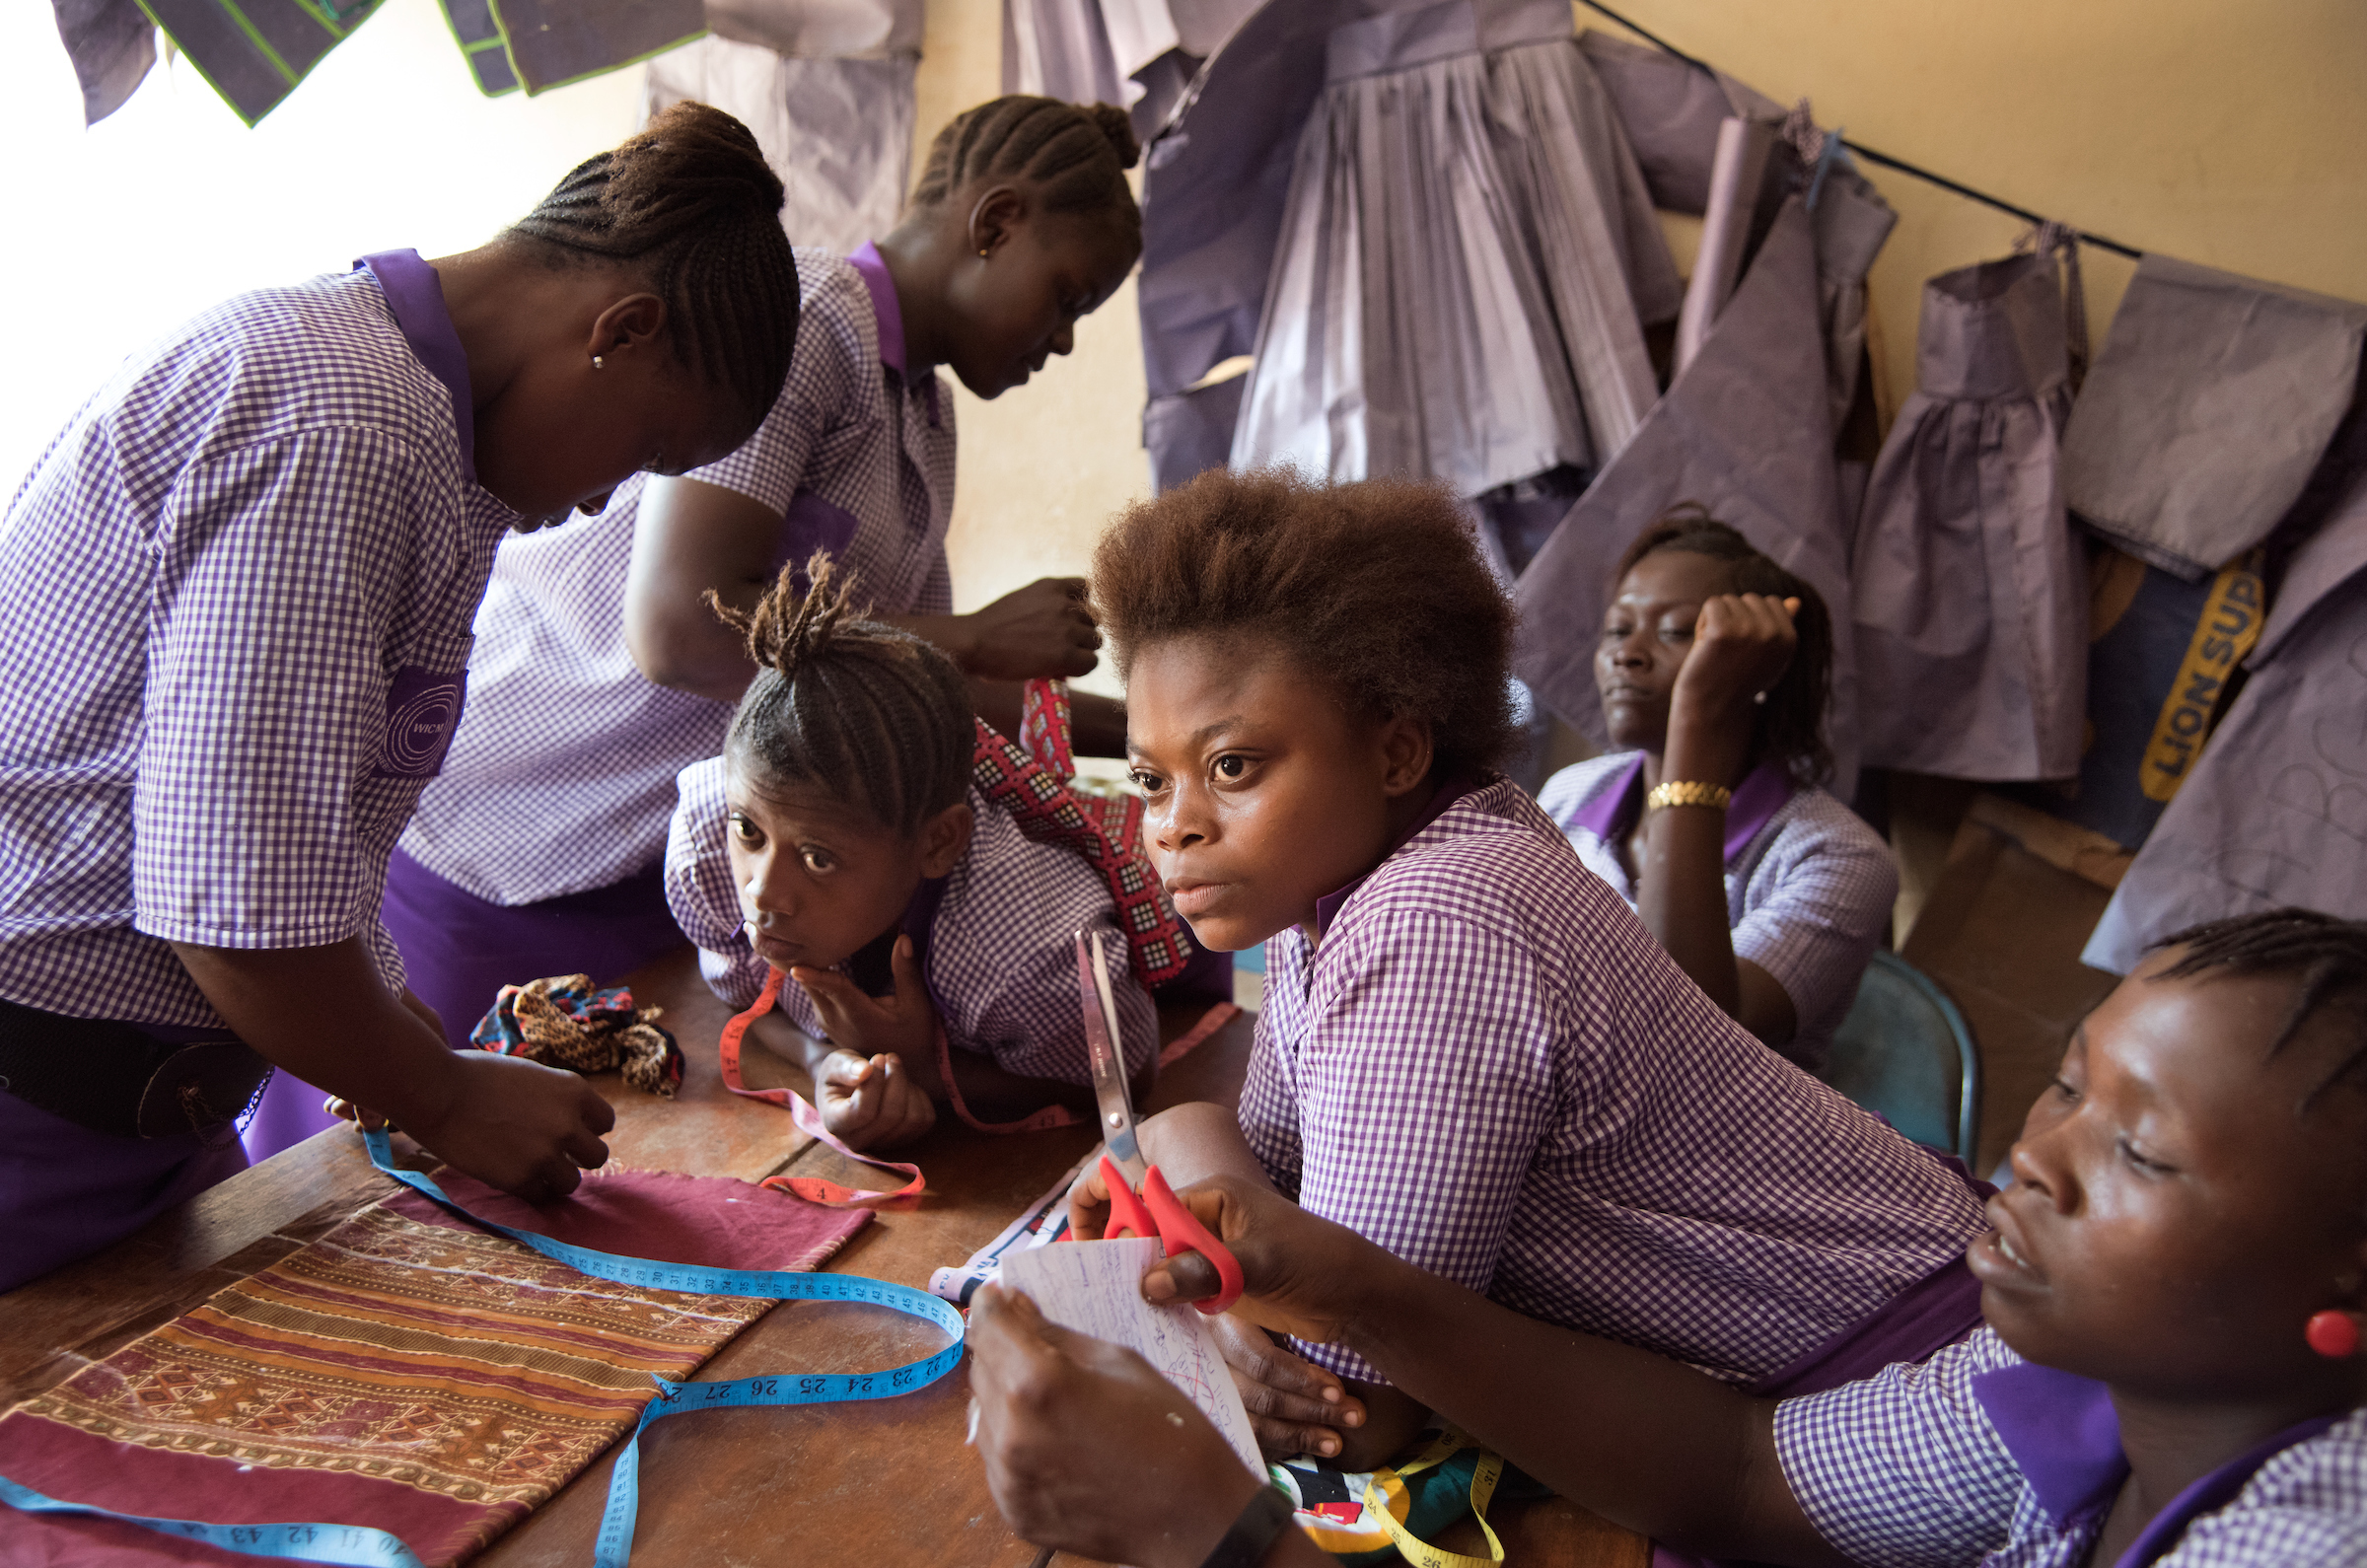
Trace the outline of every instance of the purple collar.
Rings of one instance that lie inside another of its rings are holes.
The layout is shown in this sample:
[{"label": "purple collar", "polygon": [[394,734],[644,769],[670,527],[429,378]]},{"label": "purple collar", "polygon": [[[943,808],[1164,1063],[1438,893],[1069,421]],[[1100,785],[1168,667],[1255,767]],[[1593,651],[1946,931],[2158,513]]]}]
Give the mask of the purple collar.
[{"label": "purple collar", "polygon": [[846,258],[865,283],[874,308],[882,363],[901,377],[905,376],[905,345],[899,305],[893,277],[874,242],[868,242]]},{"label": "purple collar", "polygon": [[374,253],[355,261],[354,268],[368,270],[384,295],[399,328],[417,360],[449,389],[464,475],[470,484],[476,483],[471,386],[467,361],[445,303],[438,274],[413,249]]},{"label": "purple collar", "polygon": [[1319,933],[1327,931],[1343,905],[1380,867],[1461,799],[1494,782],[1493,776],[1472,772],[1458,772],[1443,779],[1423,809],[1409,824],[1388,847],[1372,868],[1317,901],[1316,922]]},{"label": "purple collar", "polygon": [[[1749,845],[1773,815],[1790,799],[1797,789],[1787,769],[1772,759],[1760,763],[1735,789],[1728,809],[1723,850],[1724,861],[1731,864]],[[1613,785],[1600,791],[1570,820],[1571,825],[1583,826],[1607,844],[1615,843],[1631,830],[1642,809],[1641,779],[1643,756],[1639,751]]]},{"label": "purple collar", "polygon": [[[2059,1531],[2095,1521],[2111,1506],[2129,1468],[2120,1444],[2117,1416],[2105,1384],[2028,1362],[1979,1375],[1973,1381],[1973,1392],[2040,1503]],[[2143,1568],[2168,1553],[2193,1520],[2228,1503],[2270,1458],[2327,1430],[2339,1417],[2330,1414],[2291,1426],[2191,1483],[2150,1522],[2114,1568]]]},{"label": "purple collar", "polygon": [[[874,241],[866,243],[846,258],[864,282],[874,308],[881,358],[884,366],[908,386],[912,379],[906,367],[906,346],[898,300],[894,279]],[[920,388],[927,399],[931,425],[939,424],[937,377],[930,373]]]}]

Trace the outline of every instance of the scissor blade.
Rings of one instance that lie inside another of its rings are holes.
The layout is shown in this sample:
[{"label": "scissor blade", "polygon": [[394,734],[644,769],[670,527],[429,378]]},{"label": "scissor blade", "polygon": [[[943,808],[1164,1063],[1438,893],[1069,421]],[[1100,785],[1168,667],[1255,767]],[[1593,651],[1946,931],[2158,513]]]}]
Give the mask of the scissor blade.
[{"label": "scissor blade", "polygon": [[1101,1118],[1101,1129],[1112,1159],[1130,1182],[1139,1183],[1148,1166],[1139,1152],[1120,1040],[1120,1030],[1106,964],[1102,931],[1077,932],[1076,943],[1081,980],[1089,990],[1084,1015],[1091,1073]]}]

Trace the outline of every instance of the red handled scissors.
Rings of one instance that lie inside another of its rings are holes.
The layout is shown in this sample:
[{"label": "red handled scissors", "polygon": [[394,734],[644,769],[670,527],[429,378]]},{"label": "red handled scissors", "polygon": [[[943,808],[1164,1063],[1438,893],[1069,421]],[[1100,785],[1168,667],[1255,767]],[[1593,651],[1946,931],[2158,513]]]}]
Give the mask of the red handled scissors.
[{"label": "red handled scissors", "polygon": [[1078,932],[1076,942],[1091,1072],[1108,1148],[1099,1168],[1110,1192],[1112,1216],[1105,1233],[1108,1240],[1130,1236],[1162,1241],[1168,1258],[1187,1250],[1199,1251],[1217,1271],[1221,1289],[1215,1298],[1194,1303],[1203,1314],[1214,1315],[1228,1310],[1243,1292],[1244,1277],[1236,1257],[1181,1203],[1156,1166],[1147,1166],[1140,1153],[1122,1053],[1118,1047],[1119,1026],[1105,956],[1103,931]]}]

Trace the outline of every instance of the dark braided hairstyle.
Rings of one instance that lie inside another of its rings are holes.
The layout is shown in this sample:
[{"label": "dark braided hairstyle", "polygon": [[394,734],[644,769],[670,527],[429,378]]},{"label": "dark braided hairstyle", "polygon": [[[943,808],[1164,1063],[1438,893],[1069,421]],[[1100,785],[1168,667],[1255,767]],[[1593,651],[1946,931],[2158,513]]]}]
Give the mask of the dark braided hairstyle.
[{"label": "dark braided hairstyle", "polygon": [[1793,657],[1781,677],[1766,691],[1755,726],[1754,752],[1782,760],[1797,783],[1816,784],[1830,776],[1834,764],[1822,728],[1830,685],[1832,632],[1829,611],[1816,589],[1753,546],[1739,531],[1710,515],[1700,504],[1686,501],[1669,509],[1643,531],[1620,557],[1612,580],[1615,586],[1644,557],[1667,549],[1698,554],[1729,564],[1733,593],[1799,599],[1800,607],[1793,617],[1797,640]]},{"label": "dark braided hairstyle", "polygon": [[1139,240],[1141,216],[1124,176],[1139,160],[1140,148],[1125,110],[1107,105],[1080,106],[1048,98],[1015,95],[990,101],[959,114],[938,133],[909,203],[914,208],[935,208],[964,186],[980,178],[1031,184],[1047,212],[1099,214],[1118,221]]},{"label": "dark braided hairstyle", "polygon": [[2268,1051],[2271,1057],[2283,1049],[2320,1013],[2338,1006],[2349,1010],[2354,1037],[2341,1063],[2303,1102],[2304,1110],[2327,1089],[2347,1079],[2367,1079],[2367,922],[2344,920],[2312,909],[2290,907],[2223,919],[2185,929],[2153,945],[2154,949],[2184,948],[2177,960],[2151,978],[2180,979],[2211,973],[2290,975],[2297,981],[2292,1001]]},{"label": "dark braided hairstyle", "polygon": [[964,800],[971,772],[975,731],[971,697],[965,677],[944,651],[908,632],[868,618],[853,605],[854,579],[836,580],[827,554],[817,551],[805,569],[812,588],[802,591],[792,563],[751,612],[725,606],[711,589],[704,598],[716,614],[745,638],[748,655],[759,667],[731,724],[726,747],[762,769],[774,787],[818,789],[846,804],[865,807],[880,824],[910,839],[931,817]]},{"label": "dark braided hairstyle", "polygon": [[800,288],[789,244],[780,222],[785,189],[742,122],[707,105],[683,101],[662,111],[639,134],[578,166],[505,237],[535,245],[548,264],[564,265],[596,258],[629,263],[666,304],[674,353],[692,371],[732,393],[752,430],[773,403],[788,370],[800,316]]}]

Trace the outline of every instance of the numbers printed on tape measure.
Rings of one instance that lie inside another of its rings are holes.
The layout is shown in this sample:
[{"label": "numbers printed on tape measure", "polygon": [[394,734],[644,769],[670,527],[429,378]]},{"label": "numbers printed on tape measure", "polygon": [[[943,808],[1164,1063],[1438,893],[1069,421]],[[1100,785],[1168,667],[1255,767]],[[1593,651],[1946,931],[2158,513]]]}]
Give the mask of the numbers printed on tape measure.
[{"label": "numbers printed on tape measure", "polygon": [[97,1506],[59,1501],[0,1476],[0,1500],[21,1511],[109,1519],[140,1526],[156,1532],[252,1555],[365,1568],[422,1568],[419,1560],[399,1539],[386,1532],[364,1527],[311,1523],[220,1525],[129,1515]]},{"label": "numbers printed on tape measure", "polygon": [[[652,1422],[691,1409],[844,1402],[891,1396],[923,1389],[952,1371],[964,1355],[964,1320],[957,1307],[917,1289],[859,1276],[710,1268],[604,1253],[492,1222],[469,1212],[425,1176],[394,1167],[389,1135],[383,1130],[364,1134],[375,1167],[466,1219],[596,1278],[691,1294],[789,1300],[846,1301],[879,1306],[927,1319],[948,1333],[952,1342],[927,1358],[883,1372],[770,1376],[729,1381],[677,1383],[652,1377],[658,1390],[613,1463],[608,1504],[597,1537],[596,1568],[626,1568],[637,1510],[639,1439]],[[396,1536],[365,1527],[316,1523],[222,1525],[143,1517],[53,1499],[0,1476],[0,1500],[21,1511],[106,1518],[253,1555],[363,1568],[421,1568],[419,1560]]]},{"label": "numbers printed on tape measure", "polygon": [[598,1535],[595,1568],[626,1568],[637,1511],[639,1440],[653,1422],[692,1409],[842,1402],[912,1391],[936,1381],[960,1363],[965,1323],[957,1308],[920,1290],[861,1276],[776,1271],[728,1270],[616,1256],[484,1220],[450,1198],[430,1177],[394,1167],[390,1136],[382,1129],[364,1136],[376,1168],[464,1217],[594,1277],[692,1294],[739,1296],[762,1299],[846,1301],[880,1306],[931,1320],[948,1333],[952,1342],[932,1356],[886,1373],[804,1375],[681,1384],[655,1379],[660,1394],[647,1405],[613,1467],[606,1512]]}]

